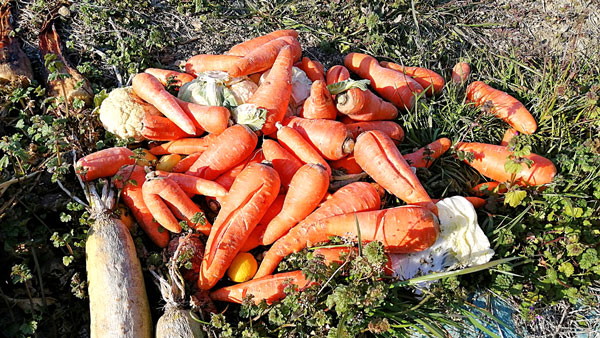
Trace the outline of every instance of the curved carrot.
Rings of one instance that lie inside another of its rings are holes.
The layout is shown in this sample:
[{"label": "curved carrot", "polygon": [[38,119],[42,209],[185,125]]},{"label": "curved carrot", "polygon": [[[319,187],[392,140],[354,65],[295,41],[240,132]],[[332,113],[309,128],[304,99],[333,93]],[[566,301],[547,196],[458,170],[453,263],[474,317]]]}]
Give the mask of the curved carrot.
[{"label": "curved carrot", "polygon": [[323,65],[317,60],[312,60],[307,57],[303,57],[300,64],[299,68],[304,71],[309,79],[313,82],[315,82],[319,80],[325,82],[325,74]]},{"label": "curved carrot", "polygon": [[419,149],[415,152],[409,154],[403,155],[404,159],[407,161],[410,166],[417,168],[429,168],[433,162],[447,151],[450,147],[452,142],[447,138],[441,138]]},{"label": "curved carrot", "polygon": [[453,67],[452,74],[452,81],[457,84],[461,84],[466,83],[470,74],[470,67],[468,63],[463,62],[459,62]]},{"label": "curved carrot", "polygon": [[265,276],[261,278],[248,281],[219,289],[210,293],[211,299],[219,301],[236,303],[241,304],[247,295],[254,295],[253,301],[257,304],[264,300],[270,304],[286,297],[284,290],[287,285],[295,285],[298,289],[302,289],[312,284],[303,274],[301,270],[286,272],[273,275]]},{"label": "curved carrot", "polygon": [[273,166],[279,175],[283,189],[286,191],[292,179],[295,174],[303,165],[301,161],[299,160],[292,154],[283,148],[280,144],[273,140],[267,139],[263,141],[262,148],[265,159],[271,162]]},{"label": "curved carrot", "polygon": [[209,134],[205,136],[200,138],[185,138],[179,139],[158,145],[158,146],[153,147],[149,150],[151,154],[158,155],[175,154],[188,155],[200,152],[203,152],[207,150],[209,146],[215,142],[217,138],[218,134]]},{"label": "curved carrot", "polygon": [[305,164],[295,173],[290,183],[281,212],[273,219],[268,224],[263,235],[262,242],[263,245],[269,245],[282,236],[290,229],[307,216],[319,205],[329,186],[329,178],[325,169],[320,164]]},{"label": "curved carrot", "polygon": [[385,99],[393,103],[396,107],[409,110],[414,106],[415,100],[413,93],[419,94],[423,91],[423,87],[410,77],[394,70],[380,66],[376,59],[365,54],[351,53],[344,58],[344,65],[349,69],[365,79],[369,79],[373,88]]},{"label": "curved carrot", "polygon": [[115,175],[122,166],[134,164],[135,160],[135,154],[130,149],[123,147],[115,147],[98,151],[83,157],[77,161],[75,169],[77,174],[81,175],[83,181],[90,181],[102,177],[107,177]]},{"label": "curved carrot", "polygon": [[292,128],[287,126],[278,125],[277,138],[282,147],[294,155],[301,161],[306,164],[309,163],[317,163],[322,165],[326,170],[329,176],[331,176],[331,168],[327,162],[318,152],[299,132]]},{"label": "curved carrot", "polygon": [[278,30],[268,34],[257,37],[243,42],[234,46],[226,53],[227,55],[244,56],[250,52],[254,50],[271,41],[284,36],[290,36],[296,38],[298,37],[298,32],[294,30]]},{"label": "curved carrot", "polygon": [[491,102],[491,113],[506,122],[517,131],[527,134],[533,134],[537,128],[537,124],[534,118],[524,105],[515,98],[504,92],[493,88],[481,81],[470,83],[466,90],[467,98],[470,102],[474,102],[476,106],[482,106],[488,102]]},{"label": "curved carrot", "polygon": [[363,169],[357,164],[353,153],[346,157],[339,160],[333,161],[330,162],[330,166],[335,170],[341,171],[347,174],[359,174],[363,172]]},{"label": "curved carrot", "polygon": [[187,174],[212,180],[241,162],[250,155],[257,145],[258,139],[254,132],[244,125],[237,124],[227,129],[222,133],[218,135],[217,139],[211,144],[207,150],[202,153],[186,173]]},{"label": "curved carrot", "polygon": [[279,193],[280,181],[277,172],[270,166],[260,163],[250,165],[239,174],[222,204],[222,208],[217,216],[208,238],[199,276],[198,285],[200,289],[207,290],[213,287],[226,271],[242,245],[264,215]]},{"label": "curved carrot", "polygon": [[118,189],[122,189],[121,197],[132,212],[137,222],[144,231],[157,246],[164,248],[168,245],[169,239],[169,232],[163,229],[159,223],[155,221],[150,211],[144,202],[142,188],[145,181],[145,171],[142,166],[132,165],[128,165],[120,169],[116,175],[117,179],[114,180],[115,185]]},{"label": "curved carrot", "polygon": [[310,95],[304,102],[300,115],[301,117],[311,119],[329,119],[334,120],[337,115],[337,111],[330,93],[324,81],[320,80],[317,80],[312,83],[311,88]]},{"label": "curved carrot", "polygon": [[163,116],[158,116],[146,114],[142,121],[143,127],[141,133],[146,139],[158,141],[168,141],[195,136],[185,132],[169,119]]},{"label": "curved carrot", "polygon": [[354,152],[356,161],[366,173],[373,178],[376,182],[396,196],[409,204],[414,204],[423,206],[431,210],[437,215],[437,208],[423,187],[418,179],[400,153],[393,142],[387,135],[380,131],[368,131],[358,136]]},{"label": "curved carrot", "polygon": [[220,106],[205,106],[194,103],[183,101],[175,98],[178,104],[191,119],[198,124],[197,129],[205,130],[210,133],[219,134],[223,132],[228,126],[230,116],[230,112],[228,108]]},{"label": "curved carrot", "polygon": [[202,153],[203,152],[195,152],[197,153],[193,153],[181,160],[173,167],[172,172],[179,173],[183,173],[189,170],[189,169],[196,161]]},{"label": "curved carrot", "polygon": [[358,122],[346,124],[346,128],[350,131],[352,135],[355,139],[362,133],[367,131],[376,130],[380,131],[384,133],[394,141],[394,143],[399,144],[403,141],[404,137],[404,131],[400,125],[392,121],[369,121],[365,122]]},{"label": "curved carrot", "polygon": [[192,57],[186,62],[185,69],[186,73],[191,74],[198,74],[209,71],[221,71],[226,72],[236,63],[242,58],[238,56],[226,55],[216,55],[200,54]]},{"label": "curved carrot", "polygon": [[197,177],[178,173],[165,172],[157,170],[153,172],[158,177],[166,177],[172,180],[179,185],[186,194],[191,195],[199,195],[215,197],[223,197],[228,193],[227,189],[218,183]]},{"label": "curved carrot", "polygon": [[168,230],[177,233],[181,232],[181,226],[165,202],[172,206],[175,212],[183,218],[193,228],[206,234],[210,232],[211,225],[205,220],[201,222],[193,222],[192,219],[197,218],[198,214],[203,215],[202,211],[185,193],[179,185],[169,178],[158,178],[144,182],[142,189],[144,202],[158,223]]},{"label": "curved carrot", "polygon": [[515,129],[511,128],[507,129],[500,144],[502,146],[507,146],[514,136],[518,135],[518,133]]},{"label": "curved carrot", "polygon": [[429,69],[420,67],[409,67],[390,62],[383,61],[379,63],[382,66],[402,73],[409,76],[419,83],[423,88],[427,90],[426,95],[430,96],[439,94],[443,90],[445,82],[442,76],[435,72]]},{"label": "curved carrot", "polygon": [[261,130],[265,135],[270,134],[276,130],[275,124],[283,119],[287,110],[292,91],[292,65],[294,61],[291,48],[289,47],[283,47],[277,57],[265,81],[257,89],[247,103],[256,105],[256,107],[267,109],[267,118],[265,123]]},{"label": "curved carrot", "polygon": [[149,74],[153,76],[158,79],[163,86],[174,85],[172,86],[180,87],[184,84],[193,80],[194,80],[194,76],[185,73],[181,73],[176,71],[163,69],[153,68],[147,68],[144,72]]},{"label": "curved carrot", "polygon": [[381,241],[387,252],[396,253],[408,253],[422,251],[434,244],[439,234],[439,225],[437,217],[429,210],[419,206],[409,205],[388,209],[344,214],[330,217],[295,227],[286,235],[274,243],[265,256],[254,278],[260,278],[273,272],[282,258],[290,254],[315,245],[316,243],[329,241],[331,236],[351,236],[355,241],[359,227],[362,242]]},{"label": "curved carrot", "polygon": [[305,119],[297,117],[292,117],[283,121],[283,125],[288,126],[296,130],[327,160],[336,160],[344,157],[353,151],[354,145],[354,140],[344,124],[338,121],[318,119],[317,120],[309,119]]},{"label": "curved carrot", "polygon": [[[495,181],[502,182],[510,181],[513,175],[505,170],[505,164],[512,152],[505,147],[501,146],[479,143],[469,143],[459,142],[455,148],[460,151],[473,153],[475,158],[472,162],[465,161],[480,173],[485,176]],[[521,186],[531,186],[542,185],[550,183],[556,174],[556,168],[551,161],[537,154],[532,153],[523,157],[532,161],[531,168],[525,163],[521,163],[522,170],[514,176],[514,181]]]},{"label": "curved carrot", "polygon": [[258,48],[254,49],[245,55],[231,66],[228,71],[229,75],[232,77],[237,77],[263,71],[273,67],[276,59],[281,51],[285,46],[289,46],[290,50],[290,69],[294,62],[300,58],[301,54],[301,46],[294,36],[283,36],[268,42]]},{"label": "curved carrot", "polygon": [[[487,182],[481,183],[472,188],[474,194],[478,196],[486,196],[494,191],[500,184],[502,183],[493,181],[491,182]],[[499,194],[503,194],[507,192],[507,188],[505,186],[501,186],[498,190],[497,193]]]},{"label": "curved carrot", "polygon": [[261,245],[262,238],[267,226],[275,216],[277,216],[282,210],[286,195],[284,194],[279,194],[275,200],[268,209],[264,216],[261,219],[258,224],[253,231],[248,237],[240,249],[240,252],[247,252]]},{"label": "curved carrot", "polygon": [[172,121],[185,132],[192,135],[196,134],[196,129],[192,121],[178,104],[175,97],[165,90],[163,86],[158,79],[151,75],[146,73],[142,73],[135,75],[132,81],[132,86],[133,90],[140,98],[156,107],[159,111]]}]

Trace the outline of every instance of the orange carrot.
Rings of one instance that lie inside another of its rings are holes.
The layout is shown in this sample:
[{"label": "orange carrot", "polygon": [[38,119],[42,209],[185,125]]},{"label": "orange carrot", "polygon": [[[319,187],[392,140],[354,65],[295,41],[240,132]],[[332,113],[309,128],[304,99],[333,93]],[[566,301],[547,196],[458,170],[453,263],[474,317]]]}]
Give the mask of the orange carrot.
[{"label": "orange carrot", "polygon": [[150,153],[155,155],[176,154],[188,155],[200,152],[206,151],[210,145],[216,141],[218,135],[214,134],[210,134],[200,138],[184,138],[176,140],[161,144],[150,149]]},{"label": "orange carrot", "polygon": [[202,153],[186,173],[187,174],[212,180],[241,162],[250,155],[257,145],[258,139],[254,132],[244,125],[237,124],[227,129],[222,133],[218,135],[217,139],[211,144],[207,150]]},{"label": "orange carrot", "polygon": [[330,217],[311,223],[302,224],[290,230],[288,234],[276,241],[266,254],[254,278],[256,279],[272,273],[282,258],[290,254],[315,245],[316,243],[329,241],[331,236],[350,236],[355,241],[357,236],[357,227],[360,228],[360,234],[362,242],[381,241],[387,252],[396,253],[408,253],[422,251],[434,244],[439,234],[439,225],[437,217],[429,210],[419,206],[409,205],[389,209],[349,213]]},{"label": "orange carrot", "polygon": [[470,83],[466,90],[467,98],[470,102],[474,102],[476,106],[484,106],[487,102],[491,102],[491,113],[506,122],[517,131],[527,134],[533,134],[537,128],[537,124],[534,118],[523,104],[513,97],[502,91],[495,89],[480,81]]},{"label": "orange carrot", "polygon": [[414,106],[415,100],[414,94],[419,94],[423,91],[423,87],[410,77],[399,72],[387,68],[381,67],[375,58],[364,54],[354,53],[350,53],[344,59],[344,63],[347,68],[356,73],[361,77],[371,81],[371,86],[385,99],[391,102],[398,108],[409,110]]},{"label": "orange carrot", "polygon": [[250,165],[239,174],[223,202],[222,207],[215,221],[206,244],[206,248],[201,267],[198,283],[200,289],[207,290],[213,287],[224,274],[241,247],[275,199],[279,193],[280,181],[277,172],[270,166],[259,163]]},{"label": "orange carrot", "polygon": [[[474,154],[475,158],[471,163],[466,162],[480,173],[485,176],[495,181],[502,182],[511,181],[513,175],[505,170],[505,164],[512,152],[505,147],[501,146],[479,143],[468,143],[460,142],[455,146],[456,150],[466,152],[470,152]],[[556,173],[556,168],[551,161],[537,154],[532,153],[523,157],[533,162],[530,168],[526,163],[521,163],[522,170],[514,176],[514,182],[522,186],[534,186],[547,184],[551,182]]]},{"label": "orange carrot", "polygon": [[346,174],[359,174],[363,172],[362,168],[356,162],[355,158],[353,153],[342,159],[330,162],[331,168],[338,171],[341,171]]},{"label": "orange carrot", "polygon": [[219,134],[223,132],[228,126],[230,116],[230,112],[228,108],[220,106],[205,106],[194,103],[184,101],[174,98],[184,111],[192,120],[192,121],[197,123],[197,129],[205,130],[210,133]]},{"label": "orange carrot", "polygon": [[268,139],[263,141],[262,147],[264,156],[266,160],[270,161],[280,177],[283,190],[286,191],[295,173],[302,167],[302,162],[275,141]]},{"label": "orange carrot", "polygon": [[278,130],[276,135],[280,145],[304,163],[318,163],[324,166],[329,176],[331,176],[331,168],[327,162],[318,152],[299,132],[292,128],[287,126],[277,125]]},{"label": "orange carrot", "polygon": [[315,82],[319,80],[325,82],[325,74],[323,65],[319,61],[315,60],[311,60],[307,57],[303,57],[300,64],[299,68],[304,71],[309,79],[313,82]]},{"label": "orange carrot", "polygon": [[358,136],[354,153],[356,161],[366,173],[373,178],[376,182],[396,196],[409,204],[414,204],[423,206],[432,211],[437,215],[437,208],[423,187],[418,179],[400,153],[393,142],[387,135],[380,131],[368,131]]},{"label": "orange carrot", "polygon": [[278,30],[271,33],[248,40],[234,46],[226,53],[227,55],[244,56],[254,50],[261,47],[267,43],[278,38],[285,36],[290,36],[296,38],[298,37],[298,32],[294,30]]},{"label": "orange carrot", "polygon": [[140,98],[156,107],[159,111],[172,121],[185,132],[192,135],[196,134],[196,129],[192,121],[178,104],[174,96],[173,96],[165,90],[162,84],[152,75],[145,73],[140,73],[135,76],[132,81],[133,90]]},{"label": "orange carrot", "polygon": [[404,159],[407,161],[410,166],[417,168],[429,168],[433,162],[447,151],[450,148],[452,141],[446,138],[441,138],[419,149],[415,152],[409,154],[403,155]]},{"label": "orange carrot", "polygon": [[295,173],[290,183],[281,212],[267,225],[262,240],[262,245],[269,245],[282,236],[290,229],[310,214],[319,205],[329,186],[329,179],[326,171],[320,164],[305,164]]},{"label": "orange carrot", "polygon": [[[467,197],[463,197],[472,204],[476,209],[484,207],[486,203],[486,200],[482,198],[478,197],[466,196]],[[432,199],[433,202],[437,204],[440,200],[441,199]]]},{"label": "orange carrot", "polygon": [[193,222],[192,220],[203,214],[202,210],[188,197],[179,185],[169,178],[162,177],[146,181],[142,188],[144,202],[158,223],[168,230],[177,233],[181,232],[181,226],[165,202],[172,206],[175,212],[192,227],[208,235],[211,227],[209,223],[204,219],[198,222]]},{"label": "orange carrot", "polygon": [[426,68],[418,67],[410,67],[404,66],[394,63],[384,61],[380,62],[381,67],[382,66],[402,73],[409,76],[419,83],[426,91],[426,95],[430,96],[439,94],[443,89],[445,82],[442,76],[431,70]]},{"label": "orange carrot", "polygon": [[141,133],[146,139],[160,141],[168,141],[195,136],[185,132],[181,129],[172,121],[165,117],[146,114],[142,121],[143,127]]},{"label": "orange carrot", "polygon": [[191,74],[198,74],[209,71],[221,71],[226,72],[236,63],[242,58],[238,56],[226,55],[215,55],[201,54],[192,57],[186,62],[185,69],[186,73]]},{"label": "orange carrot", "polygon": [[352,136],[356,139],[360,134],[367,131],[376,130],[380,131],[384,133],[394,141],[394,143],[399,144],[403,142],[404,136],[404,131],[400,125],[392,121],[370,121],[368,122],[359,122],[348,124],[346,124],[347,129],[351,132]]},{"label": "orange carrot", "polygon": [[511,128],[507,129],[500,144],[502,146],[507,146],[514,136],[518,135],[518,133],[515,129]]},{"label": "orange carrot", "polygon": [[115,185],[118,189],[122,189],[121,197],[132,212],[137,222],[144,231],[157,246],[164,248],[168,245],[169,239],[169,232],[163,229],[160,224],[155,221],[151,213],[144,202],[143,197],[142,187],[145,181],[145,171],[142,166],[132,165],[128,165],[120,169],[117,173],[114,181]]},{"label": "orange carrot", "polygon": [[[502,183],[493,181],[491,182],[487,182],[481,183],[472,188],[474,194],[478,196],[485,196],[489,194],[494,192],[495,189]],[[496,190],[498,194],[503,194],[507,192],[507,188],[505,186],[502,186]]]},{"label": "orange carrot", "polygon": [[288,46],[290,47],[290,69],[294,62],[300,58],[301,54],[301,47],[298,41],[293,36],[284,36],[273,40],[249,52],[231,66],[228,71],[229,75],[233,77],[237,77],[263,71],[273,67],[275,61],[283,47]]},{"label": "orange carrot", "polygon": [[287,110],[292,91],[291,80],[292,82],[292,66],[294,59],[291,47],[283,47],[277,57],[265,81],[257,89],[247,103],[267,110],[267,119],[262,129],[263,134],[267,135],[276,131],[275,124],[283,119]]},{"label": "orange carrot", "polygon": [[81,175],[83,181],[90,181],[102,177],[107,177],[115,175],[122,166],[134,164],[135,160],[135,154],[130,149],[123,147],[114,147],[95,152],[79,159],[76,164],[76,173]]},{"label": "orange carrot", "polygon": [[286,297],[284,290],[287,285],[295,285],[298,289],[302,289],[314,283],[309,281],[303,274],[301,270],[296,271],[286,272],[273,275],[265,276],[263,278],[251,280],[246,282],[225,287],[212,292],[210,295],[211,299],[218,301],[229,302],[241,304],[247,295],[254,295],[253,301],[257,304],[264,300],[269,304],[271,304]]},{"label": "orange carrot", "polygon": [[203,152],[195,152],[197,153],[193,153],[181,160],[173,167],[172,172],[179,173],[183,173],[189,170],[189,169],[196,161],[200,156]]},{"label": "orange carrot", "polygon": [[301,117],[311,119],[329,119],[334,120],[337,115],[337,111],[330,93],[324,81],[320,80],[317,80],[312,83],[310,96],[304,102],[300,115]]},{"label": "orange carrot", "polygon": [[149,74],[153,76],[159,80],[162,85],[166,87],[166,86],[171,85],[176,87],[180,87],[184,84],[193,80],[194,80],[194,76],[188,74],[170,70],[154,68],[147,68],[144,72]]},{"label": "orange carrot", "polygon": [[284,194],[279,194],[275,200],[268,209],[264,216],[263,216],[254,230],[248,237],[245,242],[240,249],[240,252],[246,252],[251,250],[261,245],[261,241],[268,224],[270,223],[272,219],[280,213],[283,207],[286,195]]},{"label": "orange carrot", "polygon": [[342,123],[337,121],[319,119],[315,120],[296,117],[292,117],[283,121],[283,125],[289,126],[297,131],[327,160],[335,160],[343,158],[353,151],[354,145],[354,141],[350,133]]},{"label": "orange carrot", "polygon": [[157,177],[166,177],[178,184],[187,195],[199,195],[215,197],[223,197],[227,194],[228,190],[218,183],[197,177],[183,174],[160,171],[156,170],[153,174]]},{"label": "orange carrot", "polygon": [[452,81],[457,84],[461,84],[466,83],[470,74],[470,67],[468,63],[463,62],[459,62],[453,67],[452,74]]}]

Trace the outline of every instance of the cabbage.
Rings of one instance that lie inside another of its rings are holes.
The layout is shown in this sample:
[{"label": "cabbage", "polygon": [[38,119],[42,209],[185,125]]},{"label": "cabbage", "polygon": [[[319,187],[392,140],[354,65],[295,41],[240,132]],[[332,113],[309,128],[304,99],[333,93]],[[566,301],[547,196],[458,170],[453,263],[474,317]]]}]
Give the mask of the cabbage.
[{"label": "cabbage", "polygon": [[209,106],[224,106],[231,109],[246,102],[252,95],[258,86],[246,77],[230,78],[226,72],[216,71],[208,71],[198,74],[197,78],[192,81],[185,84],[181,87],[178,94],[178,98],[184,101]]},{"label": "cabbage", "polygon": [[252,129],[253,131],[257,131],[261,130],[265,123],[267,118],[267,110],[263,108],[260,108],[253,104],[243,104],[232,110],[232,117],[234,121],[238,124],[242,124],[246,125]]}]

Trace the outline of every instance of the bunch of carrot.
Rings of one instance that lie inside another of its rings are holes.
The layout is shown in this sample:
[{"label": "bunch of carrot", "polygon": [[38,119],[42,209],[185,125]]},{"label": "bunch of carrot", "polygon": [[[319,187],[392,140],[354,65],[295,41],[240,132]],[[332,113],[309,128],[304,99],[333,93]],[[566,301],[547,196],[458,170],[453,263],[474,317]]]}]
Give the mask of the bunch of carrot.
[{"label": "bunch of carrot", "polygon": [[[404,131],[394,120],[400,111],[412,109],[419,95],[438,95],[446,85],[442,76],[428,69],[381,62],[366,54],[352,53],[345,57],[344,66],[338,65],[327,70],[317,61],[302,56],[295,30],[280,30],[236,45],[223,55],[197,55],[188,60],[185,73],[150,68],[132,79],[134,93],[165,116],[148,116],[147,128],[152,130],[153,139],[169,142],[151,145],[148,154],[159,156],[162,170],[155,170],[145,162],[136,161],[136,155],[128,148],[111,148],[87,156],[78,161],[77,170],[85,181],[112,175],[138,222],[158,246],[166,247],[169,232],[180,233],[186,226],[207,235],[197,287],[208,291],[219,282],[238,253],[270,245],[253,280],[214,291],[211,296],[218,300],[240,302],[245,293],[254,294],[256,300],[274,301],[284,296],[281,284],[290,279],[300,288],[311,284],[298,271],[271,276],[284,256],[339,235],[357,239],[359,230],[362,241],[381,241],[388,252],[406,253],[424,250],[436,241],[439,229],[436,205],[410,167],[427,168],[452,146],[450,139],[442,138],[410,154],[401,154],[396,145],[403,141]],[[266,112],[264,124],[258,130],[231,121],[231,112],[228,107],[204,106],[179,100],[166,90],[167,83],[180,86],[206,71],[224,71],[232,77],[247,76],[258,78],[264,71],[270,71],[246,103]],[[499,181],[514,179],[520,184],[540,185],[549,183],[556,171],[551,162],[535,154],[528,157],[534,164],[514,178],[504,171],[503,164],[510,151],[506,147],[478,144],[458,143],[455,149],[474,152],[476,160],[470,164],[484,175]],[[477,105],[493,103],[492,113],[505,120],[519,132],[532,133],[535,129],[535,121],[523,106],[515,99],[480,82],[473,82],[467,89],[467,97]],[[300,68],[312,82],[309,95],[296,115],[288,109],[292,88],[292,67]],[[405,206],[381,209],[383,189],[405,202]],[[468,69],[461,65],[453,76],[454,81],[461,84],[468,78]],[[367,89],[365,81],[351,80],[350,71],[368,82],[373,91]],[[211,223],[204,210],[217,212]],[[479,207],[486,202],[476,197],[470,200]],[[359,182],[368,176],[377,183]]]}]

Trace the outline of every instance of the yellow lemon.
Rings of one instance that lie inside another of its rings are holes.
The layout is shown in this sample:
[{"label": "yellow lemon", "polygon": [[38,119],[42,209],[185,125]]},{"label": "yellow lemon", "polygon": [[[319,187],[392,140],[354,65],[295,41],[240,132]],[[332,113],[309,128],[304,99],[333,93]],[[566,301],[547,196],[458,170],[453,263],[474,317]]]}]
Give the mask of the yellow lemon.
[{"label": "yellow lemon", "polygon": [[156,170],[166,171],[168,172],[172,171],[173,167],[181,160],[181,156],[177,154],[169,154],[171,155],[166,155],[161,157],[157,165],[156,166]]},{"label": "yellow lemon", "polygon": [[257,270],[257,262],[255,258],[249,253],[244,252],[237,255],[232,262],[227,272],[228,276],[232,281],[240,283],[250,280],[255,274]]}]

